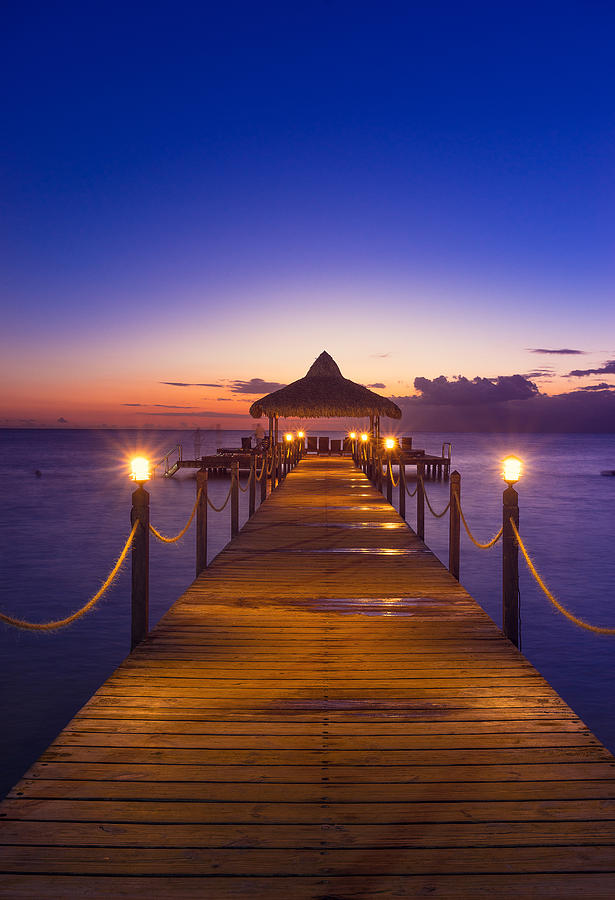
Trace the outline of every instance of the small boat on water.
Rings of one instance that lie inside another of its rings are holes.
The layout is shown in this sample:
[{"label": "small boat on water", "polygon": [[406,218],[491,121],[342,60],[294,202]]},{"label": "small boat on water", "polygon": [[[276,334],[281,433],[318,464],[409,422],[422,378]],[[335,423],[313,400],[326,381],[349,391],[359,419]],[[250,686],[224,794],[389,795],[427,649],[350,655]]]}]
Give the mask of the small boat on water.
[{"label": "small boat on water", "polygon": [[601,475],[606,476],[614,476],[615,478],[615,469],[611,469],[613,470],[603,470],[601,471]]}]

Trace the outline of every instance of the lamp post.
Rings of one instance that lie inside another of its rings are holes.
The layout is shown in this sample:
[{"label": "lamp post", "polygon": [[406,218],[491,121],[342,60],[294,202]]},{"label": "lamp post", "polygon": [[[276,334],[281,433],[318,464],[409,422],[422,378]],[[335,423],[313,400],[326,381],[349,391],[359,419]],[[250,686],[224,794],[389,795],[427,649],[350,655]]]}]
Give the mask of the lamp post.
[{"label": "lamp post", "polygon": [[460,491],[461,487],[460,472],[454,471],[450,476],[449,507],[449,571],[457,581],[459,581],[460,571]]},{"label": "lamp post", "polygon": [[362,467],[364,472],[370,477],[370,474],[368,468],[368,449],[367,445],[369,440],[369,434],[365,432],[360,435],[362,451],[361,449],[362,459]]},{"label": "lamp post", "polygon": [[284,475],[286,476],[292,467],[293,459],[293,452],[294,448],[293,443],[293,434],[289,432],[285,434],[286,451],[285,452]]},{"label": "lamp post", "polygon": [[348,433],[348,437],[351,442],[351,453],[356,465],[357,463],[357,435],[356,431],[352,431]]},{"label": "lamp post", "polygon": [[132,550],[131,622],[131,651],[147,636],[149,613],[149,493],[142,487],[151,477],[149,461],[143,457],[136,457],[131,462],[130,478],[138,485],[132,496],[131,527],[138,521],[138,525],[133,539]]},{"label": "lamp post", "polygon": [[387,501],[392,504],[393,479],[392,468],[392,453],[396,443],[394,439],[389,437],[385,439],[384,444],[386,454],[385,458],[387,467],[386,479],[387,489]]},{"label": "lamp post", "polygon": [[298,450],[298,460],[302,457],[305,447],[305,431],[301,430],[297,432]]},{"label": "lamp post", "polygon": [[503,559],[503,631],[506,636],[515,646],[519,647],[519,592],[518,547],[512,526],[511,519],[519,529],[519,517],[518,494],[513,486],[520,478],[522,470],[522,462],[516,456],[509,456],[503,462],[503,479],[508,485],[503,494]]},{"label": "lamp post", "polygon": [[197,508],[196,527],[196,573],[197,577],[207,566],[207,506],[208,484],[208,469],[202,468],[197,471],[196,482],[197,496],[199,499]]}]

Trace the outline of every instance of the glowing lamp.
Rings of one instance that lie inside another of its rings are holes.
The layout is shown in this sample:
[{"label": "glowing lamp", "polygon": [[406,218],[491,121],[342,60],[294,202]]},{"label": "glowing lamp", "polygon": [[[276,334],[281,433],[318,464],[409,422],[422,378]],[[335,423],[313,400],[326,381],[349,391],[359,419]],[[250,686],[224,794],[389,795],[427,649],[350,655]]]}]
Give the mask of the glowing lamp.
[{"label": "glowing lamp", "polygon": [[302,431],[298,431],[297,433],[297,437],[298,439],[302,439],[305,437],[305,433]]},{"label": "glowing lamp", "polygon": [[132,459],[131,464],[131,468],[130,479],[141,485],[145,482],[149,480],[151,476],[149,460],[144,457],[137,457]]},{"label": "glowing lamp", "polygon": [[510,456],[503,460],[503,480],[511,486],[520,480],[522,472],[522,462],[518,457]]},{"label": "glowing lamp", "polygon": [[353,431],[349,433],[349,435],[350,439],[355,440],[356,440],[357,436],[357,433]]},{"label": "glowing lamp", "polygon": [[394,438],[386,438],[384,442],[385,448],[385,449],[389,450],[393,450],[396,446],[396,442]]},{"label": "glowing lamp", "polygon": [[366,433],[362,433],[361,436],[361,441],[363,442],[367,442],[369,439],[369,435]]},{"label": "glowing lamp", "polygon": [[290,433],[286,433],[285,436],[285,440],[288,442],[292,442],[293,438],[293,435]]}]

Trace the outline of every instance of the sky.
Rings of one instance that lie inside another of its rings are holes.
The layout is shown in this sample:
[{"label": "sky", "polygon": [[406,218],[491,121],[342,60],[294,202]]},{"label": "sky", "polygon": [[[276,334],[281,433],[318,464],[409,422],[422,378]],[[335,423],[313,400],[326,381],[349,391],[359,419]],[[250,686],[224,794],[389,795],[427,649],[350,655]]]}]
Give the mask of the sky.
[{"label": "sky", "polygon": [[344,375],[394,398],[403,409],[405,429],[615,431],[614,176],[615,7],[607,2],[460,3],[377,3],[316,0],[311,3],[24,3],[5,8],[0,46],[3,122],[0,232],[2,316],[0,427],[249,427],[248,405],[267,391],[302,377],[322,349],[334,356]]}]

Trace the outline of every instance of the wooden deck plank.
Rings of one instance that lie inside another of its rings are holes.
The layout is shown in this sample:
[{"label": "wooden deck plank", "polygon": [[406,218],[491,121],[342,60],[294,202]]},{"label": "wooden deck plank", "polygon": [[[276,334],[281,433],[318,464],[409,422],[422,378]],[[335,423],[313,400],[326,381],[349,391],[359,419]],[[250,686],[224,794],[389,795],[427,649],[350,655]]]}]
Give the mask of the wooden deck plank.
[{"label": "wooden deck plank", "polygon": [[149,877],[137,876],[129,879],[111,876],[30,876],[12,875],[5,878],[7,895],[16,899],[49,896],[56,898],[88,897],[97,900],[146,896],[152,900],[166,900],[170,897],[184,899],[242,900],[256,897],[271,900],[333,900],[380,900],[384,897],[430,897],[451,900],[500,900],[521,897],[539,897],[543,900],[555,900],[584,896],[593,900],[611,900],[614,892],[610,874],[595,873],[579,875],[575,873],[522,875],[507,873],[503,875],[430,875],[359,877],[346,876],[292,877],[167,877]]},{"label": "wooden deck plank", "polygon": [[332,898],[415,896],[454,897],[611,897],[615,862],[615,760],[348,460],[334,457],[305,459],[126,660],[75,717],[0,806],[0,893],[16,897],[90,896]]}]

